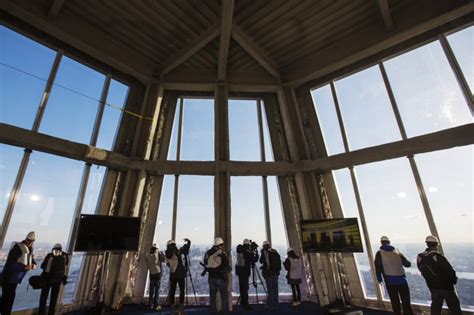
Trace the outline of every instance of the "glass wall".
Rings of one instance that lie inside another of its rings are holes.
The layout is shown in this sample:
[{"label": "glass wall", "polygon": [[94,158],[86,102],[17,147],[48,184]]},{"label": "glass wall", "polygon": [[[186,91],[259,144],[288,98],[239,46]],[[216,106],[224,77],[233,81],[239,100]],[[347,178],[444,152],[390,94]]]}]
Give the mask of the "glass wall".
[{"label": "glass wall", "polygon": [[[35,230],[38,234],[38,239],[35,245],[35,257],[39,266],[54,243],[60,243],[66,249],[72,226],[74,212],[85,164],[78,161],[38,152],[33,152],[23,166],[26,171],[12,215],[9,225],[4,227],[7,231],[0,257],[0,268],[5,263],[6,257],[13,241],[22,241],[30,230]],[[0,89],[0,122],[24,128],[31,128],[57,53],[3,26],[0,26]],[[106,76],[66,56],[62,57],[48,102],[38,131],[73,141],[89,144]],[[117,127],[120,121],[128,93],[128,87],[112,78],[108,91],[104,113],[99,131],[97,145],[109,150],[113,148]],[[7,146],[2,144],[0,148],[0,218],[3,218],[14,181],[17,176],[24,149]],[[91,166],[82,212],[91,214],[95,212],[105,173],[105,167]],[[28,277],[41,272],[39,268],[29,274],[18,290],[25,293],[17,294],[14,309],[37,307],[39,298],[39,290],[26,290]],[[82,260],[82,254],[75,254],[72,258],[68,284],[65,288],[64,300],[67,304],[72,300]]]},{"label": "glass wall", "polygon": [[[429,303],[431,298],[425,283],[416,266],[416,256],[425,249],[424,238],[431,233],[425,211],[431,212],[442,243],[444,252],[456,271],[459,279],[457,289],[463,308],[472,310],[474,302],[470,293],[474,290],[474,251],[472,182],[473,184],[473,149],[471,145],[454,149],[425,153],[410,157],[372,163],[354,167],[367,226],[372,249],[374,253],[378,250],[380,236],[388,235],[393,243],[411,261],[412,266],[406,269],[412,301],[421,304]],[[350,150],[358,149],[401,140],[401,132],[398,127],[392,107],[397,105],[401,115],[401,121],[409,137],[417,136],[471,123],[472,117],[457,80],[439,41],[438,40],[383,62],[388,78],[388,82],[394,93],[396,104],[391,104],[379,66],[374,66],[333,82],[337,93],[335,101],[329,84],[311,91],[329,155],[344,152],[343,141],[338,119],[337,104],[339,106]],[[472,63],[473,58],[469,48],[473,45],[472,31],[471,27],[448,36],[448,40],[464,74],[471,85]],[[345,215],[358,217],[353,185],[348,169],[333,171],[337,184],[338,195]],[[370,272],[369,259],[374,259],[366,253],[355,255],[366,297],[375,298],[376,289]],[[420,175],[420,182],[415,182],[418,170]]]}]

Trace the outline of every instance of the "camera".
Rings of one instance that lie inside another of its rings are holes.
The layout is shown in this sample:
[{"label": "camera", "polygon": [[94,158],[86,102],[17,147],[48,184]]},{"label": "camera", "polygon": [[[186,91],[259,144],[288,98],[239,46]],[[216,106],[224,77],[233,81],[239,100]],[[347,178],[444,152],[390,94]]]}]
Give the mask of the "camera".
[{"label": "camera", "polygon": [[249,251],[252,251],[253,252],[257,250],[258,248],[258,244],[255,242],[251,240],[250,239]]}]

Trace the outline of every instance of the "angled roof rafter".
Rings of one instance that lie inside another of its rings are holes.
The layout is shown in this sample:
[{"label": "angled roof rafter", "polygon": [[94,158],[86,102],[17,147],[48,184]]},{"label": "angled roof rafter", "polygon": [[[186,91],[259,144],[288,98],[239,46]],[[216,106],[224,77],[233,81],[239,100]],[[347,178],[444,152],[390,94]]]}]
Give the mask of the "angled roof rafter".
[{"label": "angled roof rafter", "polygon": [[222,4],[221,27],[219,46],[218,67],[218,81],[224,81],[226,78],[227,65],[231,34],[232,33],[233,15],[235,0],[223,0]]}]

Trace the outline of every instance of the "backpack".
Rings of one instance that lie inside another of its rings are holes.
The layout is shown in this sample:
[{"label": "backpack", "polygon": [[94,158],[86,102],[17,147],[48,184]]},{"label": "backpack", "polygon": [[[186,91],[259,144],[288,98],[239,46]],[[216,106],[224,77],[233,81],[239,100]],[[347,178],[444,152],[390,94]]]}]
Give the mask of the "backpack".
[{"label": "backpack", "polygon": [[273,250],[272,250],[270,251],[269,252],[268,257],[270,265],[269,267],[270,271],[275,272],[280,272],[281,268],[281,260],[280,256],[277,251]]},{"label": "backpack", "polygon": [[431,255],[420,255],[419,268],[423,277],[425,278],[428,283],[433,283],[440,282],[441,280],[439,267],[437,263],[434,259],[433,254],[429,254]]}]

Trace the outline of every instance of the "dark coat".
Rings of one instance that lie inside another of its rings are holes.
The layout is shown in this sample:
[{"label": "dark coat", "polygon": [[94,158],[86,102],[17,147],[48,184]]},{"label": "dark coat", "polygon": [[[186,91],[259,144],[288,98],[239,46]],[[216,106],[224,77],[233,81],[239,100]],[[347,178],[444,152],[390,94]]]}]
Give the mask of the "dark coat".
[{"label": "dark coat", "polygon": [[[55,256],[51,253],[48,254],[41,265],[41,267],[43,270],[43,277],[48,283],[53,284],[65,281],[68,262],[69,260],[67,254],[63,252],[60,256]],[[49,263],[50,263],[50,269],[46,270]]]},{"label": "dark coat", "polygon": [[[26,265],[18,262],[18,260],[21,256],[22,252],[19,246],[15,243],[11,249],[8,254],[7,259],[2,272],[2,282],[12,284],[20,284],[28,271],[26,269]],[[32,264],[36,265],[35,261],[32,254]],[[30,253],[33,253],[33,248],[30,246]]]},{"label": "dark coat", "polygon": [[419,254],[417,258],[417,264],[418,268],[425,279],[427,286],[431,289],[440,289],[445,290],[454,291],[454,286],[457,282],[456,272],[455,271],[445,257],[440,253],[435,250],[427,248],[424,252]]}]

